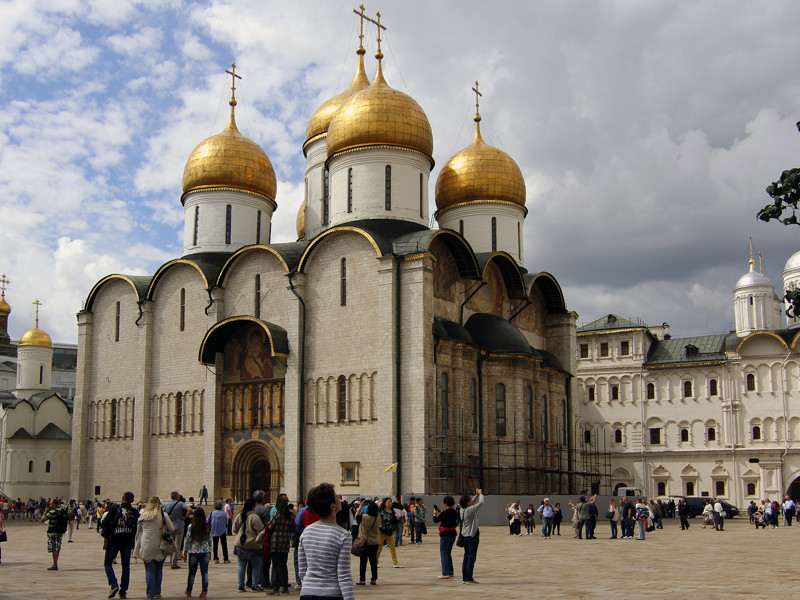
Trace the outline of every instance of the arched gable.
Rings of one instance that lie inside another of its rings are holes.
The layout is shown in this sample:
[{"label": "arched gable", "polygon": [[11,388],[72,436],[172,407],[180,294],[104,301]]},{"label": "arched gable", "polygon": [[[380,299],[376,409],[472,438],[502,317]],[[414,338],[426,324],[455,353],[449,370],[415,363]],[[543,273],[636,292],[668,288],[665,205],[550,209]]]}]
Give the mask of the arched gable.
[{"label": "arched gable", "polygon": [[154,275],[147,291],[146,300],[154,300],[156,290],[159,283],[171,269],[179,265],[187,265],[194,269],[200,277],[206,290],[210,288],[211,284],[203,268],[195,261],[181,258],[170,261],[161,266]]},{"label": "arched gable", "polygon": [[780,336],[773,332],[765,331],[758,331],[750,334],[741,339],[736,348],[736,352],[741,356],[748,355],[757,355],[788,352],[789,348],[787,344]]},{"label": "arched gable", "polygon": [[222,352],[230,335],[242,326],[249,322],[257,325],[263,330],[269,342],[271,355],[285,357],[289,354],[288,336],[285,329],[277,325],[246,315],[229,317],[217,323],[208,330],[201,343],[199,353],[199,361],[204,364],[215,364],[216,352]]},{"label": "arched gable", "polygon": [[223,266],[216,281],[217,286],[223,287],[228,274],[240,258],[256,253],[265,253],[273,255],[281,266],[285,274],[293,272],[297,269],[300,261],[309,244],[304,242],[293,242],[289,243],[264,245],[262,244],[245,246],[232,254],[227,260]]},{"label": "arched gable", "polygon": [[400,256],[407,256],[431,251],[432,244],[437,241],[444,245],[449,251],[455,263],[459,276],[466,279],[481,280],[481,273],[476,256],[466,239],[458,233],[449,229],[435,229],[416,232],[399,237],[393,243],[393,254]]},{"label": "arched gable", "polygon": [[536,286],[539,288],[544,299],[547,310],[549,314],[559,314],[566,313],[567,310],[562,289],[553,275],[546,272],[542,272],[532,275],[526,275],[525,279],[530,281],[529,290]]},{"label": "arched gable", "polygon": [[499,271],[506,288],[506,292],[509,298],[520,299],[527,299],[527,295],[522,273],[516,261],[507,252],[495,252],[493,253],[480,253],[476,255],[481,275],[485,282],[487,278],[487,272],[490,264],[494,264]]},{"label": "arched gable", "polygon": [[84,303],[83,311],[91,312],[95,301],[101,289],[110,282],[120,280],[130,285],[135,295],[136,302],[140,302],[146,297],[152,278],[148,276],[128,276],[120,274],[113,274],[105,277],[95,284],[89,293]]},{"label": "arched gable", "polygon": [[324,242],[333,236],[339,235],[343,233],[355,233],[362,236],[368,241],[375,251],[377,257],[381,257],[382,253],[377,241],[373,236],[361,228],[343,225],[331,228],[317,235],[308,245],[302,255],[296,271],[303,272],[312,253]]}]

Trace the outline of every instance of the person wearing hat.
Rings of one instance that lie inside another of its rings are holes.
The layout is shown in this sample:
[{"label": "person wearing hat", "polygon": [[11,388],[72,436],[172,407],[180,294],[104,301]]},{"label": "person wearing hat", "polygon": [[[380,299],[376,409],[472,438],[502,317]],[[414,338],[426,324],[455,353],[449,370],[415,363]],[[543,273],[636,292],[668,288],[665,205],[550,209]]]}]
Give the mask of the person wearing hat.
[{"label": "person wearing hat", "polygon": [[542,505],[537,510],[541,517],[543,522],[542,527],[542,536],[546,539],[550,539],[553,526],[553,518],[555,514],[555,509],[550,503],[550,498],[544,498]]}]

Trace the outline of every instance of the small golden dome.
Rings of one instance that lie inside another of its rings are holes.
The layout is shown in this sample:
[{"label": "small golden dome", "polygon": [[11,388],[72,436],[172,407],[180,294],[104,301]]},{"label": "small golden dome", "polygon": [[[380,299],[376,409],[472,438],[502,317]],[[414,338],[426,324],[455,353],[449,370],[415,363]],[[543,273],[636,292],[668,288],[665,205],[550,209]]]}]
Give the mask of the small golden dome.
[{"label": "small golden dome", "polygon": [[358,147],[380,145],[396,146],[416,150],[430,157],[433,152],[433,136],[429,121],[418,103],[408,95],[392,88],[385,81],[379,61],[376,76],[370,87],[349,97],[334,115],[328,130],[327,152],[329,157],[338,152]]},{"label": "small golden dome", "polygon": [[236,126],[232,101],[231,116],[228,126],[220,133],[206,139],[193,150],[186,163],[183,176],[183,188],[184,196],[191,191],[219,188],[231,188],[252,192],[274,201],[276,194],[276,178],[271,162],[262,148],[239,132]]},{"label": "small golden dome", "polygon": [[0,316],[8,316],[11,312],[11,308],[5,299],[3,295],[0,299]]},{"label": "small golden dome", "polygon": [[356,74],[348,87],[342,92],[324,102],[314,113],[308,123],[306,134],[306,142],[314,137],[327,132],[334,115],[347,98],[358,92],[370,87],[370,83],[364,68],[364,58],[365,51],[363,47],[357,48],[358,60]]},{"label": "small golden dome", "polygon": [[296,225],[297,237],[299,241],[305,239],[305,231],[306,209],[306,200],[304,199],[297,214]]},{"label": "small golden dome", "polygon": [[23,334],[20,339],[18,346],[52,347],[52,342],[50,336],[45,332],[37,327],[34,327]]},{"label": "small golden dome", "polygon": [[516,162],[506,153],[485,143],[480,134],[480,117],[477,115],[475,136],[471,144],[451,157],[442,168],[437,179],[435,190],[435,199],[438,211],[454,205],[472,201],[491,200],[512,202],[524,207],[526,202],[526,185],[520,169]]}]

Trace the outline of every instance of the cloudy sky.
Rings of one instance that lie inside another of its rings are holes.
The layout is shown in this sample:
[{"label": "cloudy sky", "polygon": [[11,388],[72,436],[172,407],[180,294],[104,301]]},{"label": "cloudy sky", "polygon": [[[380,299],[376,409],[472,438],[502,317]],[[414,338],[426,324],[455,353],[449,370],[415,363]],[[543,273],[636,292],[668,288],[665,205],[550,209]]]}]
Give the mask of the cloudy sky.
[{"label": "cloudy sky", "polygon": [[[793,1],[541,1],[397,0],[365,5],[368,13],[382,12],[386,78],[392,86],[412,95],[426,111],[434,132],[436,169],[471,140],[474,100],[469,88],[477,78],[483,92],[483,136],[517,160],[527,181],[526,267],[555,274],[564,289],[568,306],[584,324],[610,312],[656,324],[669,321],[675,336],[725,332],[733,326],[732,287],[747,268],[749,234],[764,257],[765,272],[779,287],[784,261],[800,247],[800,228],[756,222],[755,212],[769,200],[763,189],[786,168],[800,166],[800,35],[800,3]],[[8,330],[14,339],[33,324],[33,299],[44,302],[41,325],[58,342],[76,341],[76,315],[93,284],[108,273],[149,274],[182,251],[181,178],[185,161],[194,146],[226,125],[229,80],[224,72],[234,60],[241,75],[237,123],[242,131],[261,145],[273,161],[279,182],[272,241],[294,241],[305,164],[301,149],[307,120],[320,103],[347,86],[354,70],[357,24],[353,1],[12,0],[0,2],[0,267],[11,281],[6,296],[13,309]],[[369,30],[368,58],[375,53],[374,32]]]}]

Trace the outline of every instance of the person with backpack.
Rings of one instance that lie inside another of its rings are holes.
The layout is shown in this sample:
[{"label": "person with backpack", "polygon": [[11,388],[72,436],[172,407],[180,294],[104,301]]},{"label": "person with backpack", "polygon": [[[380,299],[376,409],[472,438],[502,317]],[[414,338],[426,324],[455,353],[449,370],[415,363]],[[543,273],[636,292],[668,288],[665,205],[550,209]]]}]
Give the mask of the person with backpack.
[{"label": "person with backpack", "polygon": [[440,557],[442,568],[442,573],[437,577],[440,579],[452,579],[454,576],[454,569],[452,557],[452,548],[455,542],[457,535],[456,529],[460,521],[459,513],[454,509],[455,503],[453,496],[448,495],[443,498],[444,510],[440,512],[434,504],[434,508],[433,523],[439,523],[440,549]]},{"label": "person with backpack", "polygon": [[[104,513],[102,518],[98,524],[97,529],[105,540],[105,549],[104,566],[110,588],[108,598],[113,598],[118,592],[121,599],[126,598],[130,579],[130,558],[135,541],[139,512],[133,505],[134,496],[133,492],[125,492],[122,496],[121,504],[112,504]],[[119,585],[115,574],[113,565],[118,553],[122,570]]]},{"label": "person with backpack", "polygon": [[170,494],[171,500],[163,506],[164,511],[173,524],[173,538],[176,548],[176,552],[172,554],[171,561],[171,569],[177,569],[181,568],[178,562],[180,558],[182,545],[185,531],[185,521],[191,514],[191,510],[181,499],[180,492],[174,491]]},{"label": "person with backpack", "polygon": [[385,543],[389,546],[394,568],[402,568],[397,559],[395,544],[395,532],[398,525],[398,519],[393,507],[392,499],[387,497],[383,501],[380,506],[381,509],[379,515],[380,522],[379,529],[379,544],[376,557],[379,562],[382,549]]},{"label": "person with backpack", "polygon": [[47,534],[47,551],[52,554],[52,558],[53,564],[47,570],[58,571],[58,561],[61,549],[62,538],[68,527],[68,516],[66,508],[61,505],[61,500],[57,498],[53,498],[50,504],[49,510],[42,515],[41,522],[47,521],[48,525]]}]

